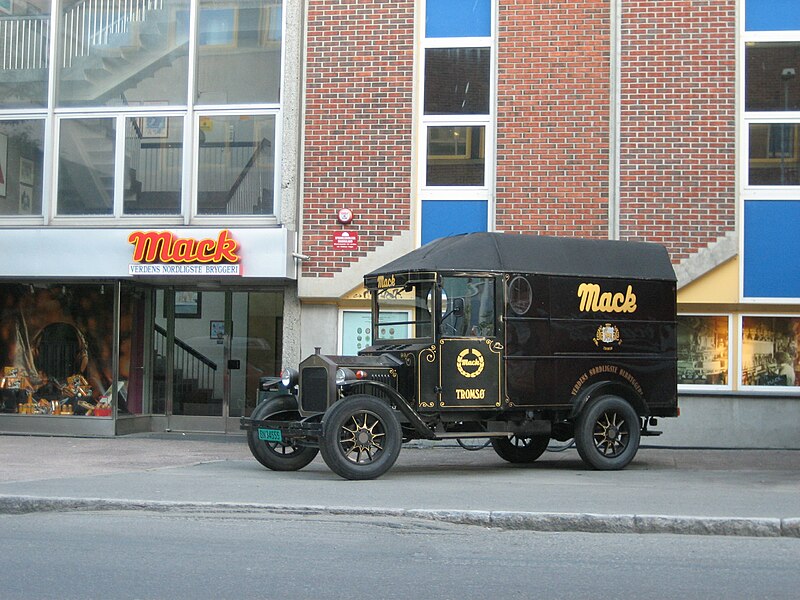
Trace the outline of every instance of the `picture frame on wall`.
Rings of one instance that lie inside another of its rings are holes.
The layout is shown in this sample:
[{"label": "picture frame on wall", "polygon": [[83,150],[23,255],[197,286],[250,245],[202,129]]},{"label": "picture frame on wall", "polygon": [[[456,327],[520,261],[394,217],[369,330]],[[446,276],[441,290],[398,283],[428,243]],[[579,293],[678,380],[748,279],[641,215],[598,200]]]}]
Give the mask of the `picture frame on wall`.
[{"label": "picture frame on wall", "polygon": [[162,116],[144,116],[141,121],[141,132],[142,138],[159,138],[163,139],[168,137],[168,117]]},{"label": "picture frame on wall", "polygon": [[32,160],[20,157],[19,174],[19,180],[21,184],[30,185],[34,185],[34,163]]},{"label": "picture frame on wall", "polygon": [[21,185],[19,187],[19,204],[18,213],[22,215],[28,215],[32,213],[33,197],[33,187],[28,185]]},{"label": "picture frame on wall", "polygon": [[218,344],[222,344],[224,336],[225,330],[224,325],[224,321],[220,320],[210,320],[210,340],[216,340]]},{"label": "picture frame on wall", "polygon": [[175,313],[175,318],[201,318],[201,303],[202,299],[201,292],[187,291],[175,291],[175,303],[174,307]]}]

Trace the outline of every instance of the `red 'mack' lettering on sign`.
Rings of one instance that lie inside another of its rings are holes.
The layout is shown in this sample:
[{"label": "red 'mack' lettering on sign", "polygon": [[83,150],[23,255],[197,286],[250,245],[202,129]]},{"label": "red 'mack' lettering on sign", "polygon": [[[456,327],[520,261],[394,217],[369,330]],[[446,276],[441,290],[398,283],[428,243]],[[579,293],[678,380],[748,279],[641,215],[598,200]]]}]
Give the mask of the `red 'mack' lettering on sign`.
[{"label": "red 'mack' lettering on sign", "polygon": [[241,260],[237,253],[239,245],[232,237],[229,230],[222,230],[216,240],[208,239],[178,238],[170,232],[149,232],[137,231],[130,234],[128,240],[134,247],[133,260],[137,262],[184,263],[198,262],[203,263],[237,263]]}]

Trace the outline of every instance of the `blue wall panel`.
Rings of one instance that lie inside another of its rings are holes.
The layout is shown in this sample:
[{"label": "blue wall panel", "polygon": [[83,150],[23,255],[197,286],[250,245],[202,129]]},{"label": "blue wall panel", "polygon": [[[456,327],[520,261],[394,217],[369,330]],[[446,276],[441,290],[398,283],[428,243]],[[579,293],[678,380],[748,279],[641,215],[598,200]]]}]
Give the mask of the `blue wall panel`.
[{"label": "blue wall panel", "polygon": [[426,9],[426,37],[487,37],[491,35],[491,0],[427,0]]},{"label": "blue wall panel", "polygon": [[423,245],[435,239],[445,236],[466,233],[487,231],[488,205],[487,201],[422,201],[422,222],[421,241]]},{"label": "blue wall panel", "polygon": [[800,298],[800,201],[749,201],[745,203],[744,218],[744,282],[744,296],[750,298]]},{"label": "blue wall panel", "polygon": [[800,30],[800,0],[746,0],[745,21],[745,30],[750,31],[757,31]]}]

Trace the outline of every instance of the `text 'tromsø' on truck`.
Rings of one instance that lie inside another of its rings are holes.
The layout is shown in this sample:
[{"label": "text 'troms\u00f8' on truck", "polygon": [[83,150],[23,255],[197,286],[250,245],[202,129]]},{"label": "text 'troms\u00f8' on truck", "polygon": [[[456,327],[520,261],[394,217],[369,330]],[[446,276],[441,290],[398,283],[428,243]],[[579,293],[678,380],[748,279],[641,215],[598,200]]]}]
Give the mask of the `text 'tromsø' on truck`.
[{"label": "text 'troms\u00f8' on truck", "polygon": [[677,417],[676,278],[666,250],[657,244],[493,233],[474,233],[438,239],[363,277],[372,298],[372,345],[354,356],[311,355],[297,369],[283,369],[280,387],[275,379],[262,382],[271,392],[241,424],[254,457],[268,468],[281,471],[302,469],[320,452],[330,469],[346,479],[378,478],[395,463],[403,442],[418,439],[433,440],[487,438],[500,458],[513,463],[533,462],[546,450],[549,440],[574,440],[581,459],[593,469],[623,469],[635,456],[642,436],[659,434],[649,429],[659,417]]}]

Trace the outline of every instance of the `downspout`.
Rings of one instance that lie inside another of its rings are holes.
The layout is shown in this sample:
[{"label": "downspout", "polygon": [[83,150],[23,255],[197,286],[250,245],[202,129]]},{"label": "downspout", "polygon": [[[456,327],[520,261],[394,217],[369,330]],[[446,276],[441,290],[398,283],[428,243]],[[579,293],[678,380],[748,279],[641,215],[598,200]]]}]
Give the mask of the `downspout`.
[{"label": "downspout", "polygon": [[620,169],[621,135],[620,123],[621,119],[621,74],[622,24],[622,0],[610,0],[610,79],[609,112],[609,200],[608,208],[609,228],[608,238],[612,240],[620,239]]}]

